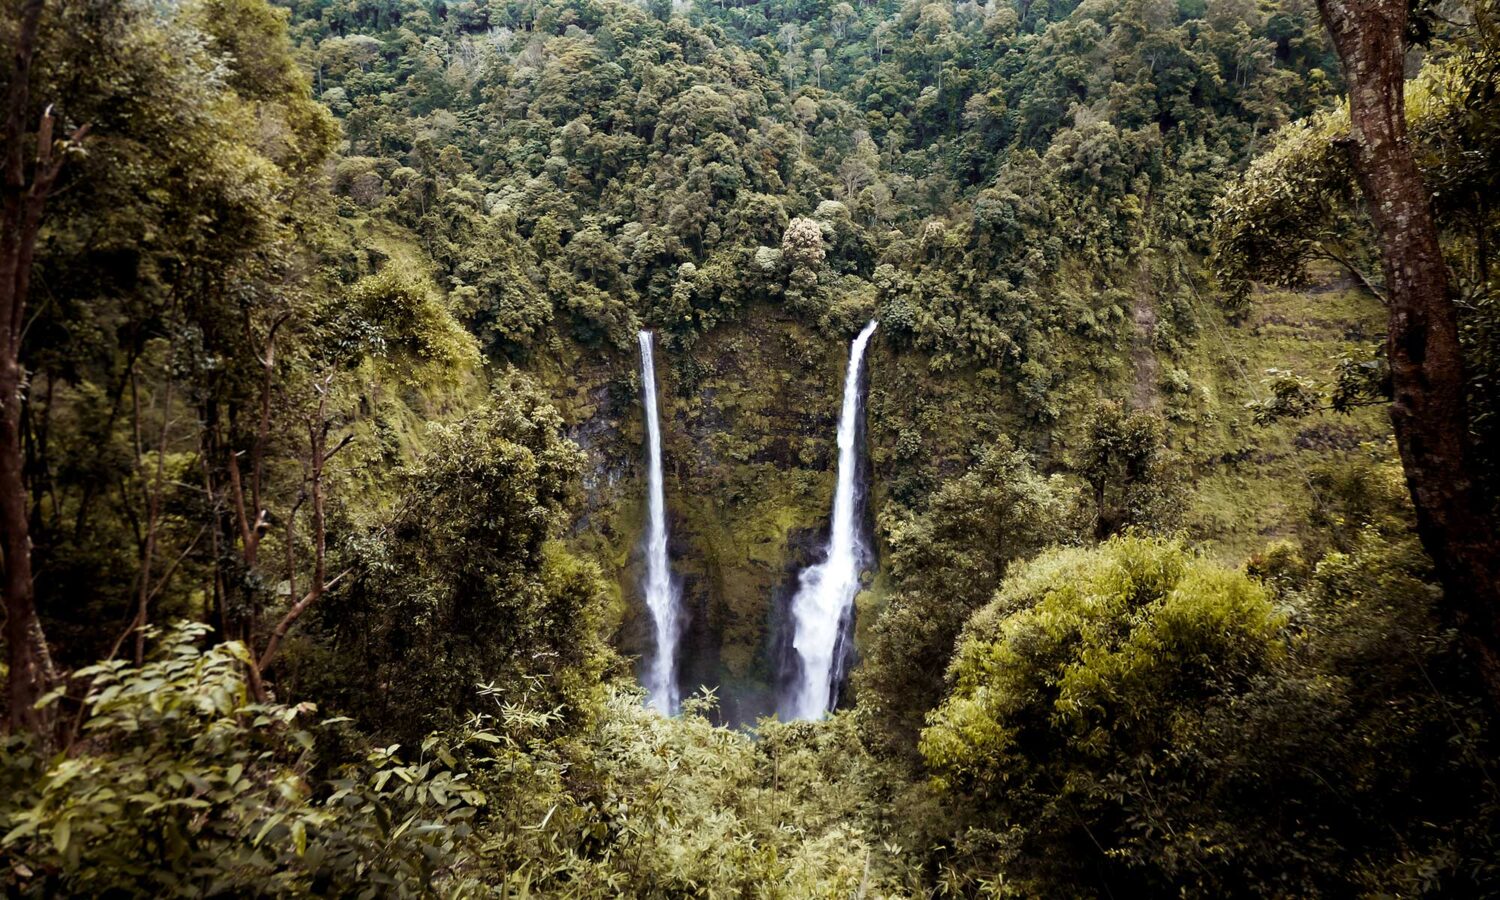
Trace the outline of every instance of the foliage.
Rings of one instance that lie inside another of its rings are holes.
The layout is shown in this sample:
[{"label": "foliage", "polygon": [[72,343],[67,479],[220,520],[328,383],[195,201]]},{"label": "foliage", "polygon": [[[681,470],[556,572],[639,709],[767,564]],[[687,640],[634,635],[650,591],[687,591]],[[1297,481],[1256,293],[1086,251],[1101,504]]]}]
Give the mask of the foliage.
[{"label": "foliage", "polygon": [[951,670],[953,690],[923,735],[922,749],[947,802],[958,806],[951,837],[935,862],[957,882],[1000,895],[1157,893],[1179,889],[1218,896],[1327,895],[1394,889],[1414,895],[1482,894],[1494,889],[1492,830],[1497,805],[1492,790],[1460,787],[1483,782],[1486,732],[1451,649],[1453,637],[1433,621],[1427,565],[1398,508],[1381,503],[1352,507],[1344,517],[1350,551],[1331,551],[1311,567],[1297,548],[1283,544],[1254,564],[1258,580],[1228,571],[1162,539],[1116,538],[1094,551],[1053,551],[1012,574],[993,603],[970,622]]},{"label": "foliage", "polygon": [[[657,14],[608,0],[471,3],[443,18],[413,3],[349,7],[293,2],[293,30],[318,74],[318,91],[345,121],[352,156],[336,183],[351,215],[362,209],[415,229],[492,349],[520,359],[570,314],[573,334],[587,342],[625,347],[632,315],[687,339],[735,315],[756,296],[786,296],[811,322],[868,283],[879,260],[912,282],[887,296],[881,318],[946,365],[1056,366],[1051,331],[1061,328],[1090,340],[1111,336],[1110,310],[1078,296],[1058,315],[1050,304],[1070,255],[1115,273],[1149,241],[1201,243],[1216,182],[1254,137],[1310,109],[1331,91],[1333,68],[1310,4],[1270,12],[1235,3],[1212,8],[1121,3],[1028,5],[1022,10],[887,5],[694,4],[684,15]],[[782,243],[811,220],[822,225],[827,250],[797,251],[810,237]],[[757,269],[771,281],[747,297],[744,282]]]},{"label": "foliage", "polygon": [[1308,261],[1328,258],[1371,283],[1373,234],[1357,213],[1354,183],[1337,140],[1349,128],[1347,108],[1290,124],[1276,135],[1272,149],[1256,158],[1219,199],[1215,230],[1217,274],[1231,290],[1227,302],[1241,312],[1249,301],[1250,280],[1257,277],[1275,284],[1293,285],[1303,278]]},{"label": "foliage", "polygon": [[192,645],[203,629],[186,627],[169,637],[169,657],[138,670],[110,662],[79,676],[95,676],[86,748],[45,770],[19,740],[8,747],[4,775],[20,789],[4,809],[13,888],[28,896],[52,890],[129,895],[359,896],[516,895],[581,898],[674,893],[714,896],[786,897],[902,894],[879,869],[881,852],[851,819],[860,811],[865,761],[848,720],[826,727],[764,725],[759,739],[710,724],[711,698],[688,701],[683,718],[667,719],[644,707],[636,690],[603,694],[590,727],[567,738],[558,737],[559,712],[543,705],[544,698],[486,686],[479,692],[481,713],[422,741],[411,762],[398,746],[374,749],[362,764],[341,764],[325,783],[313,783],[317,762],[311,731],[302,722],[313,709],[253,705],[241,674],[242,650],[230,644],[201,652]]},{"label": "foliage", "polygon": [[994,803],[1005,821],[1022,822],[1030,811],[1053,819],[1032,805],[1048,783],[1067,786],[1071,767],[1111,762],[1155,749],[1170,739],[1175,706],[1203,702],[1245,680],[1279,651],[1274,641],[1282,622],[1263,590],[1247,579],[1190,555],[1178,542],[1123,536],[1092,550],[1053,550],[1023,567],[1008,579],[996,599],[969,622],[950,671],[954,689],[922,736],[922,753],[950,789],[970,792],[979,803]]},{"label": "foliage", "polygon": [[[898,895],[876,871],[878,850],[848,815],[858,793],[848,790],[861,767],[857,742],[850,728],[812,729],[807,726],[764,725],[759,739],[712,725],[704,715],[712,709],[712,697],[688,700],[682,717],[668,720],[643,707],[638,692],[610,692],[593,726],[568,746],[524,740],[504,747],[486,785],[503,800],[495,804],[480,859],[505,892],[543,896],[594,897],[672,895],[771,897],[844,896],[862,889],[871,897]],[[523,714],[513,708],[502,715],[510,722]]]},{"label": "foliage", "polygon": [[417,274],[394,262],[352,284],[324,315],[329,320],[324,337],[335,349],[335,359],[357,361],[367,358],[399,362],[404,369],[454,371],[479,362],[473,339]]},{"label": "foliage", "polygon": [[[1251,277],[1292,285],[1330,259],[1374,290],[1365,222],[1339,154],[1338,80],[1311,2],[1195,1],[629,4],[615,0],[197,0],[47,3],[32,113],[54,102],[65,127],[93,126],[50,210],[35,272],[44,297],[26,334],[25,461],[44,621],[64,667],[115,654],[140,624],[198,617],[137,662],[87,664],[52,702],[79,731],[58,756],[13,738],[0,769],[7,891],[18,894],[686,896],[1473,895],[1496,891],[1490,716],[1466,686],[1466,660],[1429,614],[1433,589],[1393,467],[1309,467],[1310,516],[1241,530],[1259,552],[1242,574],[1168,538],[1191,499],[1226,515],[1253,498],[1239,461],[1305,461],[1240,426],[1380,400],[1387,371],[1374,350],[1348,353],[1330,379],[1276,369],[1268,401],[1240,410],[1230,344],[1194,345],[1223,324],[1271,349],[1273,328],[1365,333],[1345,321],[1248,322]],[[816,538],[831,487],[829,427],[848,336],[873,316],[869,454],[883,565],[859,603],[858,705],[823,722],[714,727],[751,718],[774,640],[769,600]],[[1471,28],[1440,29],[1411,95],[1412,130],[1461,288],[1478,433],[1493,432],[1493,241],[1495,15],[1485,0]],[[692,600],[690,678],[722,676],[724,710],[701,698],[675,720],[646,711],[609,643],[631,651],[638,448],[634,332],[658,330],[676,561]],[[264,679],[245,666],[273,630],[287,639]],[[1197,296],[1224,287],[1234,323]],[[1234,483],[1219,495],[1187,482],[1188,472]],[[1199,270],[1213,237],[1219,286]],[[312,726],[313,703],[343,716]]]},{"label": "foliage", "polygon": [[[1470,383],[1471,422],[1489,496],[1496,496],[1497,439],[1491,389],[1498,363],[1493,279],[1497,218],[1489,198],[1500,179],[1493,161],[1500,137],[1493,125],[1498,111],[1493,90],[1500,59],[1500,16],[1493,1],[1473,3],[1473,26],[1442,35],[1431,57],[1405,89],[1407,118],[1415,156],[1441,229],[1444,252],[1455,274],[1461,334]],[[1270,147],[1220,197],[1214,232],[1216,269],[1229,290],[1231,306],[1242,312],[1249,301],[1251,279],[1290,285],[1302,277],[1309,260],[1321,258],[1341,264],[1364,288],[1379,296],[1383,289],[1372,274],[1375,243],[1345,156],[1350,124],[1346,107],[1282,128]],[[1333,405],[1378,400],[1388,393],[1381,373],[1353,367],[1341,360],[1331,393]],[[1308,391],[1283,382],[1291,402],[1273,403],[1261,417],[1293,416],[1317,402]],[[1308,393],[1305,403],[1294,397]]]},{"label": "foliage", "polygon": [[421,764],[403,764],[396,746],[373,752],[366,763],[350,763],[337,779],[321,787],[310,780],[314,750],[311,703],[291,707],[253,703],[243,674],[247,651],[233,642],[202,651],[196,646],[207,628],[183,624],[164,634],[156,657],[139,669],[114,660],[77,671],[88,689],[77,719],[83,724],[71,751],[45,763],[21,739],[8,739],[3,765],[17,790],[3,808],[9,889],[25,896],[80,895],[154,896],[348,894],[366,890],[384,896],[425,896],[454,863],[469,834],[468,820],[485,801],[434,738],[423,745]]},{"label": "foliage", "polygon": [[578,447],[561,436],[559,415],[525,379],[513,374],[496,386],[489,403],[451,425],[432,425],[429,450],[401,473],[402,485],[395,509],[381,522],[351,538],[349,580],[317,610],[305,678],[332,680],[318,689],[376,731],[412,739],[434,726],[455,724],[472,705],[476,683],[493,683],[508,696],[540,692],[539,704],[564,707],[569,724],[584,719],[609,656],[601,641],[602,588],[597,567],[570,554],[558,542],[581,463]]},{"label": "foliage", "polygon": [[983,449],[969,471],[938,488],[923,512],[884,523],[889,574],[895,590],[874,625],[855,683],[871,744],[895,753],[912,754],[925,713],[936,705],[943,691],[941,676],[965,620],[988,600],[1011,564],[1065,538],[1076,515],[1077,495],[1059,477],[1045,478],[1036,473],[1027,454],[1003,439]]},{"label": "foliage", "polygon": [[1357,407],[1388,401],[1390,394],[1389,371],[1382,354],[1372,354],[1373,358],[1361,358],[1351,354],[1345,354],[1336,359],[1332,384],[1324,385],[1290,371],[1273,369],[1268,371],[1265,381],[1271,392],[1266,399],[1249,403],[1256,425],[1267,425],[1278,420],[1302,418],[1324,408],[1346,413]]},{"label": "foliage", "polygon": [[1163,423],[1157,415],[1138,411],[1126,412],[1118,403],[1102,403],[1085,424],[1085,436],[1074,463],[1078,472],[1092,490],[1094,505],[1094,536],[1100,540],[1132,526],[1168,532],[1173,525],[1178,498],[1181,492],[1179,461],[1167,446]]},{"label": "foliage", "polygon": [[[261,0],[222,0],[174,5],[110,1],[45,5],[32,93],[37,105],[55,104],[64,129],[90,125],[83,152],[67,162],[38,250],[34,283],[46,286],[21,352],[35,389],[28,397],[26,465],[31,496],[49,501],[36,507],[32,536],[39,568],[60,573],[38,583],[40,606],[66,657],[80,662],[101,654],[112,636],[76,627],[80,622],[125,620],[144,552],[140,541],[120,537],[145,528],[150,450],[176,454],[213,441],[193,426],[201,422],[224,428],[227,408],[254,408],[260,345],[272,319],[306,312],[320,284],[318,268],[340,264],[339,241],[318,223],[321,169],[338,137],[332,114],[309,97],[306,78],[292,59],[283,18]],[[191,545],[197,527],[194,491],[169,486],[161,492],[160,558]],[[194,483],[202,461],[218,470],[224,460],[206,449],[185,468]],[[207,562],[201,551],[181,568],[189,573]],[[13,9],[7,6],[3,28],[10,33]]]},{"label": "foliage", "polygon": [[965,798],[976,819],[955,849],[981,871],[999,876],[1000,894],[1046,894],[1049,885],[1096,881],[1085,874],[1091,865],[1109,865],[1141,816],[1121,787],[1174,748],[1185,713],[1238,690],[1281,650],[1276,639],[1282,620],[1262,588],[1247,579],[1195,557],[1173,542],[1130,537],[1114,539],[1097,549],[1048,552],[1012,575],[996,598],[968,626],[952,665],[953,690],[922,735],[922,753],[950,798]]}]

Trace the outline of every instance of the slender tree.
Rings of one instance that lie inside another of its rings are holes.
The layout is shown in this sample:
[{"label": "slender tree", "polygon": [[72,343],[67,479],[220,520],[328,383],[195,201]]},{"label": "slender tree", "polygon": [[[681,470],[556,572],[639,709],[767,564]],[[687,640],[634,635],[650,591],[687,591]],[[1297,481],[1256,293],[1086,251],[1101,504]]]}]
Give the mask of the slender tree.
[{"label": "slender tree", "polygon": [[[328,580],[327,573],[327,529],[325,515],[324,479],[327,462],[354,439],[347,433],[332,449],[328,449],[328,437],[333,424],[328,405],[333,376],[328,374],[314,385],[318,400],[316,414],[308,418],[307,427],[309,448],[306,483],[311,504],[313,552],[313,570],[308,591],[290,607],[272,631],[261,654],[252,663],[252,686],[259,697],[265,700],[266,694],[261,677],[274,660],[282,641],[299,618],[315,603],[349,573],[347,569]],[[295,596],[296,577],[293,544],[296,513],[302,502],[300,497],[287,519],[287,571],[288,597]]]},{"label": "slender tree", "polygon": [[[4,558],[4,591],[8,673],[8,729],[41,731],[47,723],[33,705],[52,682],[52,665],[35,606],[26,488],[23,474],[22,413],[26,378],[20,358],[33,259],[45,205],[63,165],[66,147],[54,146],[54,119],[50,105],[40,117],[33,133],[30,126],[30,78],[44,0],[24,0],[19,5],[0,142],[3,149],[0,183],[0,549]],[[85,128],[73,134],[70,142],[81,141]]]},{"label": "slender tree", "polygon": [[1417,167],[1407,135],[1404,102],[1404,75],[1409,19],[1409,0],[1319,0],[1320,14],[1331,35],[1349,87],[1352,130],[1345,146],[1379,238],[1388,298],[1388,351],[1394,396],[1391,414],[1410,494],[1416,508],[1420,538],[1436,564],[1445,591],[1447,611],[1474,651],[1492,697],[1500,704],[1500,541],[1489,500],[1478,489],[1466,399],[1467,380],[1460,345],[1454,296],[1427,189]]}]

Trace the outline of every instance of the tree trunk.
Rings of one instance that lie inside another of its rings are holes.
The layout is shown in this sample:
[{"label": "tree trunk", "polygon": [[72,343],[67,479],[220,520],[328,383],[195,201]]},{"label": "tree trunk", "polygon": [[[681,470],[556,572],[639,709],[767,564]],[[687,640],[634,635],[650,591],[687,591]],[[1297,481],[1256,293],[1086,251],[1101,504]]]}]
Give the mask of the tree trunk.
[{"label": "tree trunk", "polygon": [[1428,192],[1417,167],[1407,137],[1403,100],[1408,0],[1318,0],[1322,17],[1332,36],[1349,85],[1353,136],[1347,148],[1379,239],[1388,297],[1387,349],[1394,393],[1391,415],[1408,486],[1417,513],[1419,537],[1433,559],[1444,589],[1444,610],[1472,650],[1493,700],[1500,705],[1500,541],[1488,500],[1478,491],[1466,398],[1467,387],[1449,273],[1440,246]]},{"label": "tree trunk", "polygon": [[4,588],[6,615],[9,726],[12,731],[44,732],[47,722],[42,713],[34,709],[34,704],[50,687],[51,675],[45,653],[38,646],[41,630],[35,609],[25,491],[21,469],[20,424],[20,366],[12,359],[0,360],[0,453],[0,547],[3,551],[5,564]]},{"label": "tree trunk", "polygon": [[[332,377],[328,375],[317,389],[320,396],[316,416],[309,424],[308,486],[310,490],[314,552],[312,580],[307,593],[288,610],[270,635],[265,650],[252,665],[252,685],[258,700],[266,700],[261,675],[275,659],[281,643],[291,628],[306,611],[349,573],[348,568],[328,581],[326,559],[327,542],[323,485],[326,463],[354,439],[348,434],[331,450],[327,449],[327,439],[331,423],[327,413],[329,387]],[[294,553],[291,546],[296,513],[301,504],[300,500],[292,509],[287,526],[287,578],[289,586],[295,586]]]},{"label": "tree trunk", "polygon": [[46,193],[50,144],[50,116],[46,116],[36,138],[37,170],[28,177],[25,152],[28,130],[30,66],[42,7],[41,0],[29,0],[23,5],[13,51],[3,133],[3,184],[0,188],[0,550],[3,554],[8,676],[8,729],[44,732],[47,717],[33,706],[51,684],[51,665],[36,612],[32,576],[26,487],[24,482],[22,436],[23,371],[19,361],[20,339],[35,241]]}]

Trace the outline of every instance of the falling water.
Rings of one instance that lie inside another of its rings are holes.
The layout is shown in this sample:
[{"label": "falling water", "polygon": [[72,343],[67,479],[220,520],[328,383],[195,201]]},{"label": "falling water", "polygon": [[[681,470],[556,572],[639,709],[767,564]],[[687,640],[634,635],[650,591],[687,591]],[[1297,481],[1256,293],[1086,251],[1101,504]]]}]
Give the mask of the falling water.
[{"label": "falling water", "polygon": [[861,567],[868,556],[858,512],[861,486],[858,482],[858,448],[861,414],[860,380],[865,349],[878,323],[872,320],[852,342],[845,380],[837,439],[839,451],[837,477],[828,541],[823,561],[804,570],[792,606],[797,674],[780,707],[784,719],[818,719],[834,707],[849,648],[853,601],[858,590]]},{"label": "falling water", "polygon": [[643,675],[650,706],[670,715],[677,711],[679,700],[676,666],[676,651],[679,634],[679,593],[669,568],[668,543],[662,470],[662,459],[656,383],[654,371],[653,335],[649,330],[638,333],[641,356],[644,407],[648,444],[648,527],[646,535],[646,573],[643,588],[654,626],[655,651]]}]

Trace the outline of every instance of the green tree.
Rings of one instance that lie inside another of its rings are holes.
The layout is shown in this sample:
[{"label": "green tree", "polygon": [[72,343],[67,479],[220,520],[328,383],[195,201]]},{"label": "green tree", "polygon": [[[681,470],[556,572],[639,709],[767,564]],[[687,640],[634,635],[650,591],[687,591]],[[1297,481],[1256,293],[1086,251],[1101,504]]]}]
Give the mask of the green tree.
[{"label": "green tree", "polygon": [[892,755],[910,757],[926,714],[938,704],[943,691],[942,673],[953,652],[955,641],[970,615],[989,600],[1009,567],[1052,543],[1067,539],[1077,497],[1060,479],[1039,476],[1027,454],[1003,439],[984,449],[968,472],[943,484],[932,496],[923,512],[883,525],[889,551],[887,568],[895,590],[874,625],[854,682],[871,744]]},{"label": "green tree", "polygon": [[400,494],[392,514],[369,531],[351,538],[349,578],[321,604],[293,679],[306,679],[377,733],[416,738],[429,727],[454,724],[474,705],[478,683],[492,683],[508,697],[535,693],[542,708],[560,707],[574,726],[586,718],[610,655],[601,640],[602,586],[597,566],[570,555],[558,542],[582,464],[578,448],[562,437],[560,416],[524,378],[510,374],[497,387],[488,404],[449,426],[433,425],[430,449],[402,473]]},{"label": "green tree", "polygon": [[120,896],[232,894],[243,896],[343,894],[358,883],[397,897],[431,896],[435,877],[446,875],[472,832],[468,821],[486,797],[471,786],[452,749],[434,737],[421,745],[422,764],[404,764],[395,746],[374,751],[365,762],[351,762],[328,784],[315,781],[314,707],[256,704],[245,676],[249,652],[237,642],[199,649],[206,627],[184,624],[164,633],[151,660],[139,668],[117,660],[81,670],[91,684],[79,715],[84,729],[67,753],[48,758],[21,738],[7,738],[0,755],[12,789],[0,809],[1,840],[11,864],[0,879],[17,896],[51,896],[58,893]]},{"label": "green tree", "polygon": [[[327,110],[309,100],[306,80],[292,62],[283,20],[260,0],[204,6],[188,4],[165,13],[143,2],[8,5],[4,29],[25,35],[29,64],[5,75],[16,129],[30,128],[49,107],[62,130],[87,135],[64,169],[45,220],[46,240],[15,272],[49,286],[49,301],[27,317],[26,339],[12,344],[31,385],[46,385],[5,408],[17,412],[24,480],[2,491],[26,515],[32,551],[41,567],[68,574],[37,587],[42,620],[85,621],[90,604],[113,620],[121,604],[146,605],[165,559],[193,547],[192,528],[175,533],[181,493],[153,489],[145,454],[155,448],[161,457],[202,440],[212,473],[225,472],[223,430],[239,430],[229,443],[251,445],[249,422],[225,423],[226,410],[256,408],[272,326],[306,303],[310,265],[304,246],[327,246],[311,223],[322,162],[331,149],[337,130]],[[36,624],[20,608],[10,651],[45,658]],[[174,421],[191,404],[216,435],[156,427],[159,421]],[[70,633],[62,648],[82,660],[107,642],[107,635]],[[22,601],[27,564],[13,546],[7,571],[18,583],[6,594]],[[28,152],[20,134],[6,149],[58,159],[50,137]],[[23,685],[34,664],[12,660],[12,687]],[[54,421],[79,423],[63,441],[50,441]],[[136,548],[118,538],[142,522]],[[10,703],[11,712],[29,707],[19,696]],[[141,434],[152,434],[161,446],[150,448]],[[264,441],[250,455],[263,459]]]},{"label": "green tree", "polygon": [[[1380,253],[1389,318],[1385,347],[1392,396],[1391,415],[1418,517],[1418,527],[1447,588],[1448,615],[1467,634],[1493,693],[1500,697],[1500,580],[1494,567],[1500,536],[1495,520],[1496,497],[1485,464],[1490,453],[1469,423],[1485,419],[1470,409],[1472,351],[1465,353],[1459,308],[1468,305],[1451,276],[1440,227],[1442,221],[1409,137],[1405,53],[1412,35],[1422,31],[1406,3],[1328,2],[1318,3],[1350,85],[1347,134],[1331,135],[1343,118],[1325,120],[1318,133],[1303,129],[1285,136],[1279,149],[1225,200],[1239,215],[1225,225],[1227,248],[1221,255],[1231,273],[1245,268],[1257,246],[1269,244],[1268,272],[1286,272],[1310,253],[1309,243],[1286,230],[1288,205],[1337,195],[1348,186],[1341,172],[1328,166],[1342,154],[1351,164]],[[1480,23],[1468,39],[1459,72],[1474,74],[1490,71],[1497,55],[1493,3],[1475,7]],[[1439,151],[1430,167],[1459,182],[1484,183],[1486,166],[1445,166]],[[1487,101],[1460,89],[1452,96],[1473,99],[1478,110],[1465,109],[1454,117],[1458,123],[1489,107]],[[1483,215],[1462,215],[1466,228],[1481,236],[1490,229]],[[1447,134],[1483,140],[1493,136],[1491,129],[1458,127]],[[1246,232],[1261,212],[1267,213],[1267,242]],[[1469,190],[1458,190],[1459,203],[1481,210]],[[1490,361],[1480,357],[1480,372],[1489,373]],[[1478,332],[1492,331],[1481,316]],[[1476,293],[1488,297],[1488,281]]]},{"label": "green tree", "polygon": [[1100,541],[1131,526],[1169,530],[1174,519],[1173,510],[1180,493],[1175,458],[1167,447],[1164,426],[1159,416],[1145,412],[1127,412],[1118,404],[1105,401],[1085,424],[1085,434],[1074,463],[1076,469],[1091,489],[1094,511],[1094,537]]},{"label": "green tree", "polygon": [[1146,890],[1119,861],[1119,842],[1144,811],[1130,806],[1147,800],[1121,790],[1156,759],[1171,759],[1187,713],[1233,695],[1283,651],[1277,640],[1285,620],[1260,584],[1196,556],[1174,541],[1129,537],[1114,539],[1095,549],[1052,550],[1012,572],[993,602],[975,615],[966,627],[950,671],[952,689],[922,734],[921,751],[948,802],[961,804],[972,817],[954,846],[980,874],[1002,877],[1011,896],[1046,894],[1070,884],[1081,890]]}]

